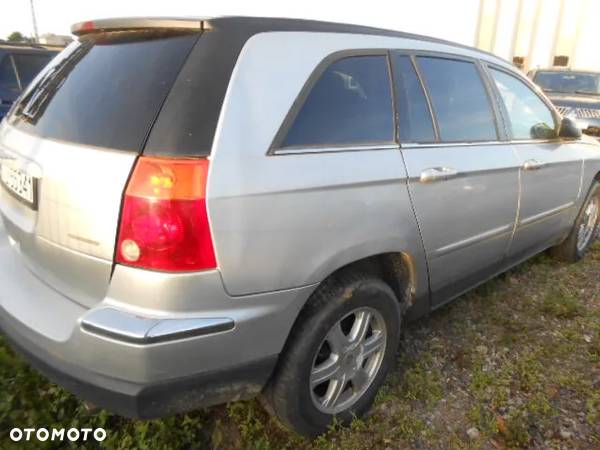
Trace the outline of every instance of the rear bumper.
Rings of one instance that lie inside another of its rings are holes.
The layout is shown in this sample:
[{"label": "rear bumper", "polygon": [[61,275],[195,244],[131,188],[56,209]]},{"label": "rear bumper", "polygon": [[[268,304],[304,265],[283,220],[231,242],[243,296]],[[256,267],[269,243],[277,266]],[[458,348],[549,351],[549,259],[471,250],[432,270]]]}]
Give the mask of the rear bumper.
[{"label": "rear bumper", "polygon": [[277,355],[225,369],[148,384],[139,384],[116,379],[91,372],[82,367],[58,360],[30,342],[24,342],[16,330],[5,320],[4,316],[0,316],[0,328],[11,347],[24,357],[31,365],[50,380],[83,399],[119,415],[134,419],[152,419],[188,411],[198,408],[232,401],[249,399],[259,393],[273,371],[277,362]]},{"label": "rear bumper", "polygon": [[144,271],[117,265],[104,299],[91,309],[70,299],[43,283],[23,265],[17,246],[10,245],[0,221],[0,330],[15,348],[46,376],[75,394],[99,406],[128,417],[149,418],[186,411],[229,401],[250,398],[260,392],[269,378],[298,312],[314,288],[309,287],[238,297],[230,297],[224,289],[219,272],[177,275]]}]

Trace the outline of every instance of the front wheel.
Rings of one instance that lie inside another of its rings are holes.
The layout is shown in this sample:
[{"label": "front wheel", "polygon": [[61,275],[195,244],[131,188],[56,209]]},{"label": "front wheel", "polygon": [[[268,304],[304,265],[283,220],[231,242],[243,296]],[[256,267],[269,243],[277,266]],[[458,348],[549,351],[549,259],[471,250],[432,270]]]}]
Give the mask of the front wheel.
[{"label": "front wheel", "polygon": [[594,183],[589,195],[579,214],[572,230],[567,239],[561,244],[553,249],[552,253],[559,258],[568,262],[575,262],[583,258],[585,254],[596,238],[597,238],[600,224],[600,184]]},{"label": "front wheel", "polygon": [[274,413],[284,424],[305,436],[311,438],[323,433],[335,418],[344,423],[351,421],[354,416],[360,416],[367,412],[393,363],[399,342],[401,313],[397,299],[390,287],[379,279],[355,273],[347,273],[321,286],[313,295],[298,319],[274,376],[264,394],[268,410]]}]

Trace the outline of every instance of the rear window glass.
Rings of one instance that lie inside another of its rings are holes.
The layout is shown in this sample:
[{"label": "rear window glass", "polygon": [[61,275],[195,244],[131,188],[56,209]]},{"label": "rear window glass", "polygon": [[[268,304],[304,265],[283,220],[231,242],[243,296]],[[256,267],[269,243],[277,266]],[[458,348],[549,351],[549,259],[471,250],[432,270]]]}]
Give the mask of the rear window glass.
[{"label": "rear window glass", "polygon": [[475,65],[470,62],[430,57],[418,57],[417,59],[429,92],[438,123],[441,141],[462,142],[496,140],[497,136],[493,111],[481,78]]},{"label": "rear window glass", "polygon": [[324,146],[347,145],[390,142],[394,140],[394,131],[393,108],[388,65],[386,56],[358,56],[344,58],[331,64],[320,77],[309,94],[294,121],[281,147]]},{"label": "rear window glass", "polygon": [[174,34],[166,32],[122,32],[102,33],[86,36],[70,46],[44,72],[34,86],[26,91],[11,120],[19,127],[39,136],[80,144],[124,150],[140,151],[152,124],[181,67],[199,34]]},{"label": "rear window glass", "polygon": [[12,55],[14,60],[22,87],[25,88],[45,66],[49,63],[53,56],[53,54],[42,55],[38,54],[20,54],[16,53]]},{"label": "rear window glass", "polygon": [[429,107],[421,84],[409,56],[397,55],[394,58],[394,77],[396,89],[399,135],[401,142],[430,142],[435,140],[435,135]]}]

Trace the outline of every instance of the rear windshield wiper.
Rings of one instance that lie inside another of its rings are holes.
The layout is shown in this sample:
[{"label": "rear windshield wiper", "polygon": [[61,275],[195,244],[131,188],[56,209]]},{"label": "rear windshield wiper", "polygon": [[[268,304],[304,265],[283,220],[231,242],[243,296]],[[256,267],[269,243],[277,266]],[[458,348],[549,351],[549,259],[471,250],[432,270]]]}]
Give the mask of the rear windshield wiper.
[{"label": "rear windshield wiper", "polygon": [[87,44],[81,44],[68,56],[55,66],[49,70],[32,90],[22,99],[20,108],[17,113],[25,117],[28,121],[35,122],[39,117],[51,99],[62,84],[71,70],[83,57],[91,49],[91,45]]},{"label": "rear windshield wiper", "polygon": [[600,93],[598,92],[584,91],[580,90],[576,90],[575,92],[576,94],[587,95],[592,95],[596,96],[600,95]]}]

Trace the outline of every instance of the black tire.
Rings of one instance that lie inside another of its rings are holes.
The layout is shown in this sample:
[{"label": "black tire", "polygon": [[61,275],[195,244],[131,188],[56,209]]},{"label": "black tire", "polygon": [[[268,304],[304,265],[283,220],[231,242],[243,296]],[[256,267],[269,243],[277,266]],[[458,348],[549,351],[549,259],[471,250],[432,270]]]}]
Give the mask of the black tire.
[{"label": "black tire", "polygon": [[590,204],[594,201],[600,202],[600,184],[595,181],[584,204],[567,239],[557,246],[551,249],[551,255],[563,261],[573,263],[582,259],[591,245],[597,240],[600,224],[600,219],[597,219],[591,237],[585,246],[581,247],[578,244],[578,237],[581,226],[586,217],[586,211]]},{"label": "black tire", "polygon": [[[325,281],[310,298],[295,324],[281,357],[277,368],[263,395],[262,402],[267,404],[266,409],[273,414],[286,426],[308,438],[313,438],[325,432],[335,417],[337,421],[346,424],[352,420],[354,416],[360,417],[368,411],[372,405],[377,393],[394,363],[400,337],[401,321],[401,310],[397,297],[388,285],[376,277],[355,272],[347,271]],[[385,323],[386,337],[385,349],[377,372],[366,391],[346,410],[334,414],[326,414],[314,405],[310,383],[310,375],[317,352],[321,349],[326,335],[341,319],[361,307],[368,307],[377,311]]]}]

